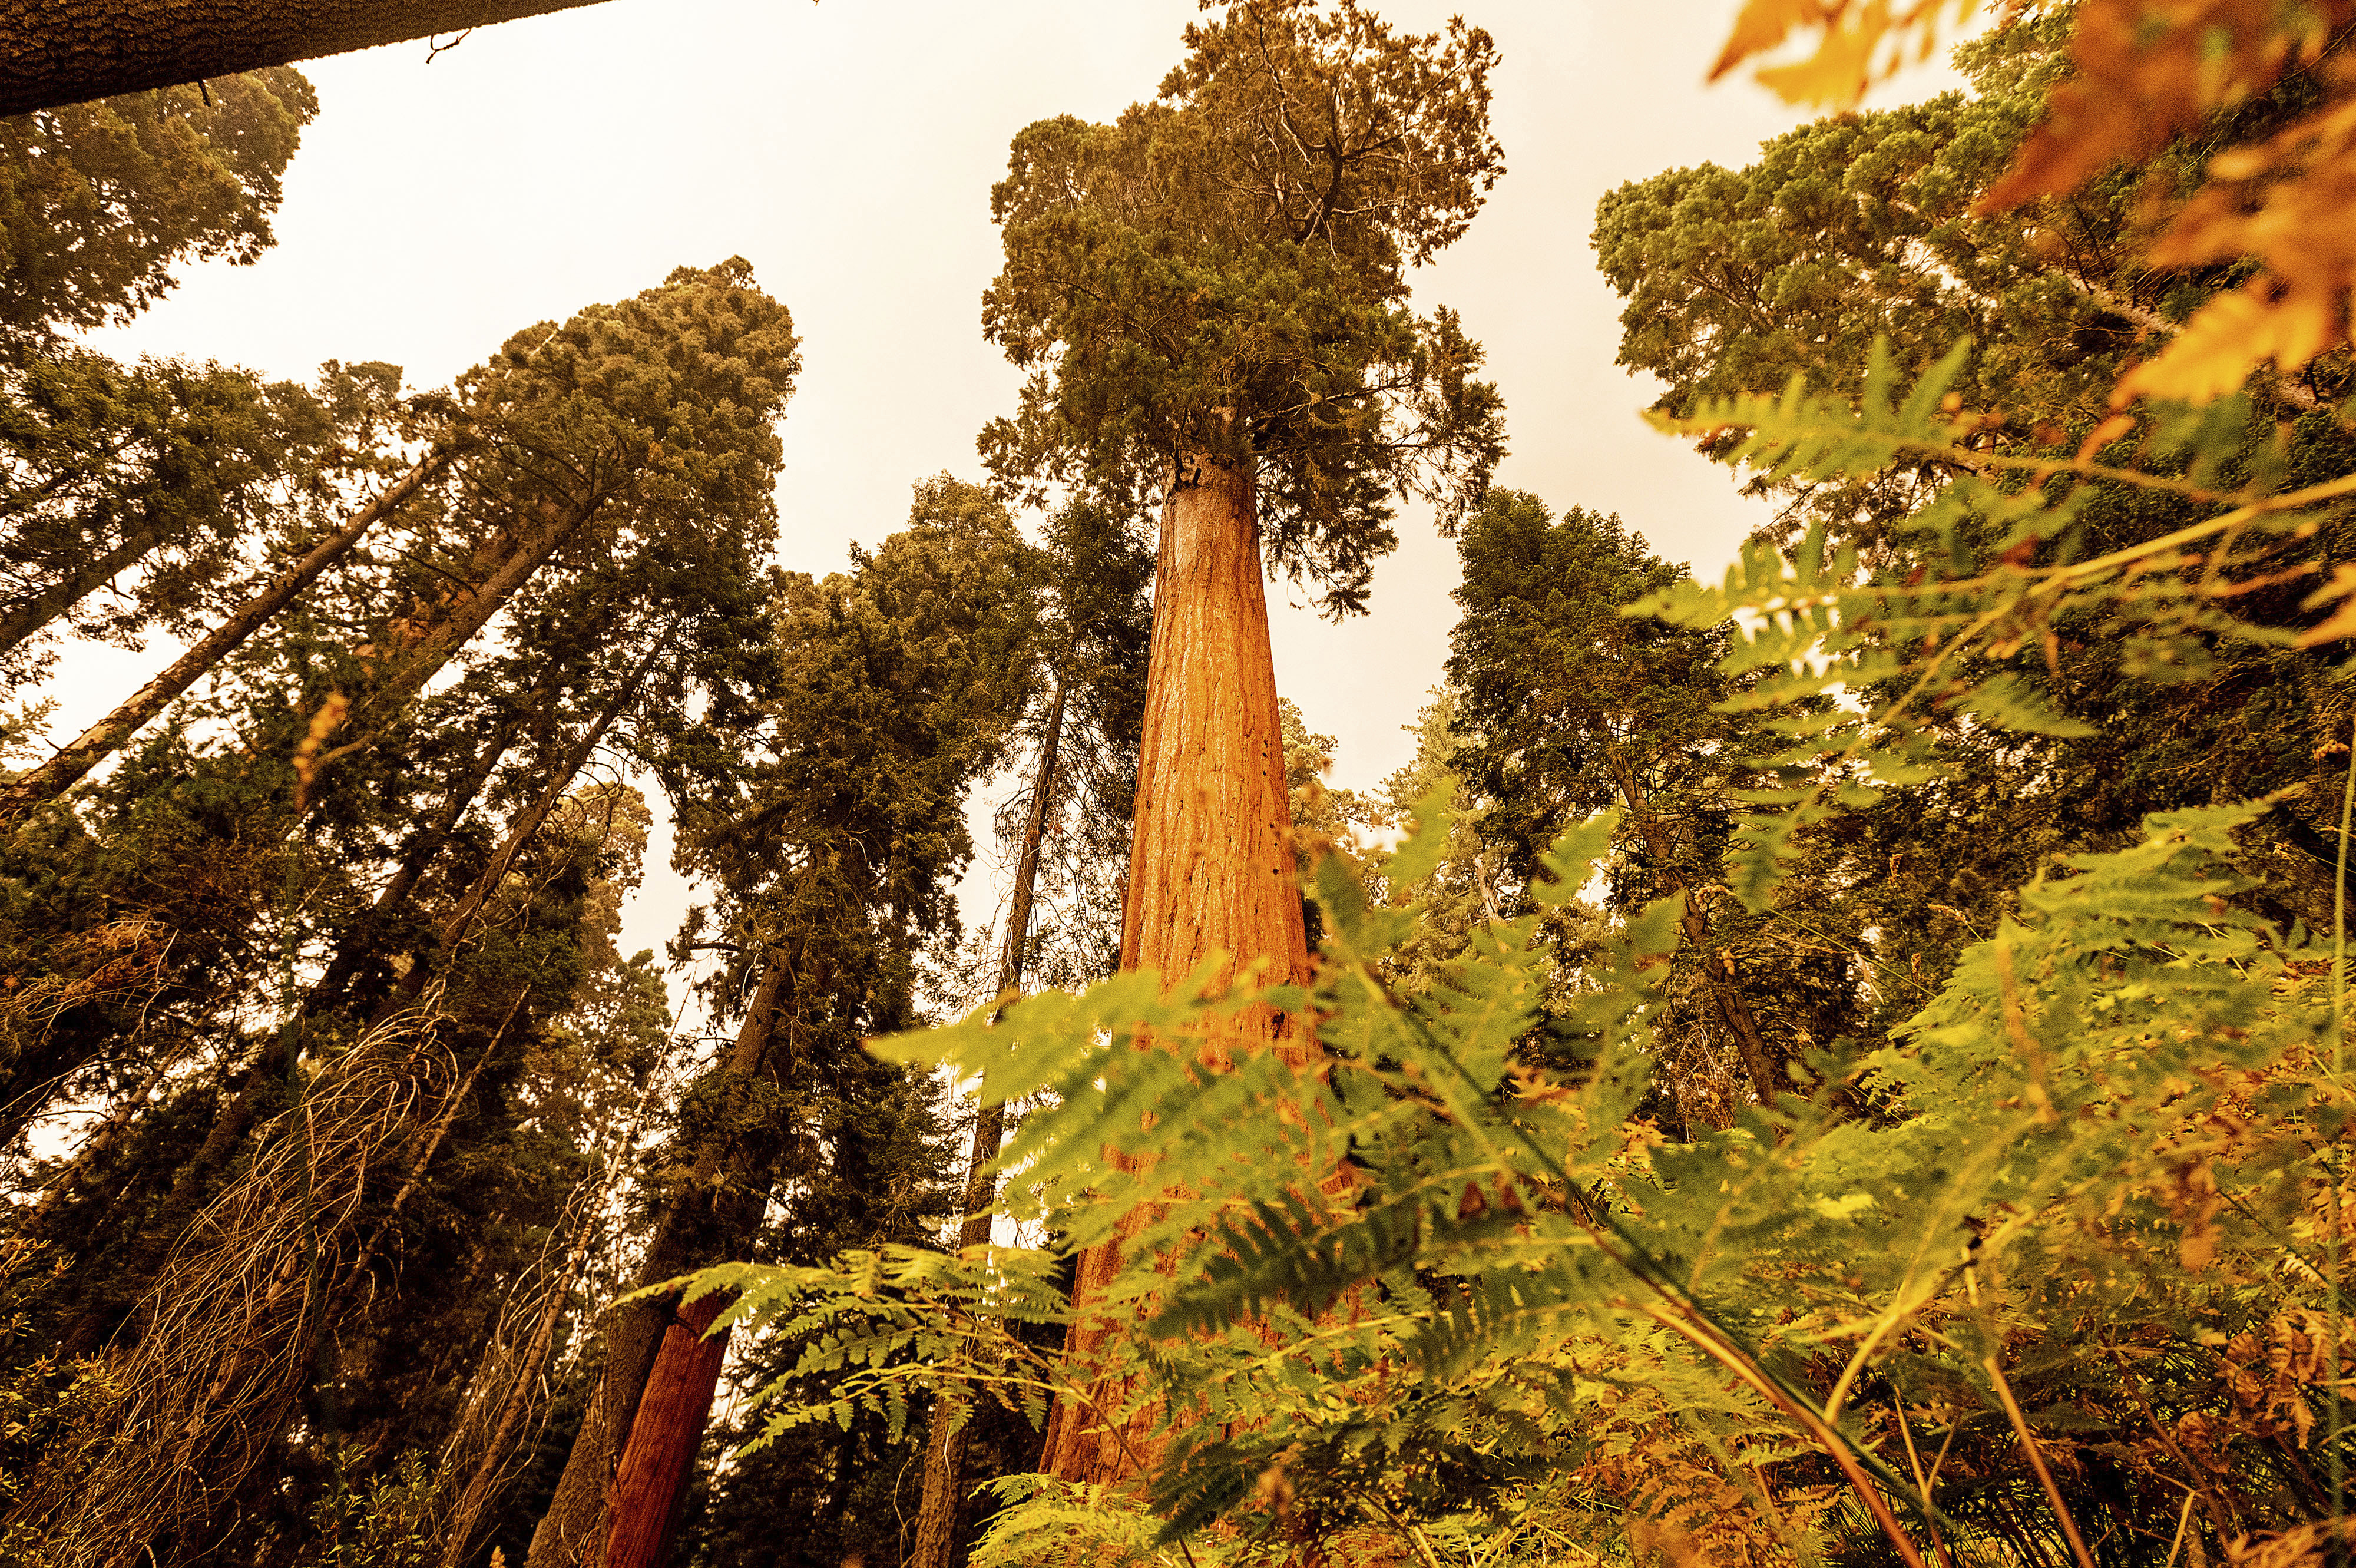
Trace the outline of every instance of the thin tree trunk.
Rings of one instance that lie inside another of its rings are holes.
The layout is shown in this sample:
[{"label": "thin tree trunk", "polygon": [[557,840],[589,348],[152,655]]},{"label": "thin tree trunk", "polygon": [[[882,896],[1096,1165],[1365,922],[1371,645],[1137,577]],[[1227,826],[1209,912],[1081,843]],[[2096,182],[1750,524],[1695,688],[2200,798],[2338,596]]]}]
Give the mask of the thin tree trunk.
[{"label": "thin tree trunk", "polygon": [[[179,1062],[167,1057],[131,1094],[115,1103],[97,1131],[85,1140],[67,1166],[50,1178],[41,1197],[14,1226],[18,1235],[37,1235],[45,1219],[72,1190],[82,1176],[111,1152],[142,1112],[147,1110],[150,1097]],[[6,1130],[11,1143],[22,1125]]]},{"label": "thin tree trunk", "polygon": [[151,526],[134,532],[112,548],[86,561],[59,582],[32,594],[0,616],[0,657],[7,654],[75,607],[82,599],[144,558],[165,541],[165,530]]},{"label": "thin tree trunk", "polygon": [[[1306,982],[1309,966],[1294,862],[1289,843],[1290,814],[1251,473],[1248,466],[1197,455],[1183,459],[1163,510],[1121,965],[1182,978],[1215,949],[1230,956],[1215,983],[1232,980],[1239,966],[1264,959],[1264,983]],[[1051,1416],[1041,1468],[1065,1480],[1110,1484],[1157,1462],[1147,1416],[1135,1417],[1117,1434],[1102,1423],[1129,1393],[1119,1382],[1104,1382],[1087,1403],[1059,1399]],[[1120,1265],[1121,1239],[1093,1248],[1080,1257],[1066,1358],[1081,1368],[1097,1359],[1118,1330],[1091,1316]],[[1204,1046],[1205,1066],[1225,1068],[1236,1049],[1273,1045],[1301,1064],[1313,1058],[1314,1041],[1293,1040],[1283,1016],[1266,1013],[1239,1015],[1229,1036]]]},{"label": "thin tree trunk", "polygon": [[[970,1423],[958,1419],[965,1409],[944,1397],[936,1402],[928,1422],[919,1518],[909,1568],[948,1568],[955,1551],[958,1516],[970,1441]],[[1035,883],[1066,708],[1066,688],[1059,679],[1053,695],[1019,855],[997,988],[1001,999],[1020,989],[1034,900]],[[980,1245],[989,1240],[995,1183],[990,1167],[999,1152],[1004,1131],[1004,1105],[992,1101],[978,1111],[958,1242],[960,1249]]]},{"label": "thin tree trunk", "polygon": [[0,114],[6,115],[444,34],[590,4],[594,0],[139,0],[127,4],[86,0],[28,0],[0,8]]},{"label": "thin tree trunk", "polygon": [[226,656],[248,639],[357,542],[369,529],[404,503],[450,460],[449,452],[438,448],[361,510],[343,530],[329,536],[166,671],[85,733],[0,794],[0,824],[5,824],[37,805],[56,797],[89,773]]},{"label": "thin tree trunk", "polygon": [[430,820],[420,828],[391,878],[342,942],[310,993],[304,1011],[316,1015],[337,1005],[379,956],[384,934],[393,918],[405,908],[419,884],[487,783],[522,727],[522,716],[511,716],[481,746]]},{"label": "thin tree trunk", "polygon": [[[605,1365],[552,1499],[536,1530],[528,1555],[528,1568],[601,1568],[609,1534],[606,1501],[673,1315],[670,1302],[640,1301],[612,1310],[604,1329]],[[767,1198],[766,1161],[744,1158],[733,1143],[713,1137],[698,1149],[695,1165],[683,1192],[665,1205],[637,1276],[637,1288],[655,1284],[713,1262],[749,1223],[756,1227]],[[770,957],[723,1069],[731,1097],[750,1088],[766,1069],[789,971],[787,963]]]},{"label": "thin tree trunk", "polygon": [[690,1472],[714,1397],[726,1347],[727,1334],[706,1337],[728,1299],[720,1292],[681,1305],[665,1331],[618,1465],[608,1504],[609,1530],[604,1568],[658,1568],[676,1529]]},{"label": "thin tree trunk", "polygon": [[530,1338],[516,1364],[499,1413],[466,1485],[444,1528],[444,1546],[437,1568],[463,1568],[479,1523],[507,1480],[508,1455],[526,1420],[570,1294],[587,1259],[598,1229],[599,1205],[594,1202],[584,1207],[579,1224],[579,1239],[572,1247],[562,1273],[551,1287]]},{"label": "thin tree trunk", "polygon": [[[668,638],[648,652],[560,764],[530,805],[517,818],[489,862],[455,909],[443,921],[438,946],[445,960],[464,937],[483,907],[503,881],[517,856],[543,825],[548,815],[571,788],[614,723],[636,698],[645,679],[669,643]],[[402,979],[400,995],[412,999],[423,991],[429,966],[421,953]]]},{"label": "thin tree trunk", "polygon": [[402,703],[423,689],[452,657],[506,605],[516,590],[600,510],[605,497],[593,495],[560,510],[550,504],[543,529],[530,541],[510,550],[487,580],[444,609],[442,617],[425,629],[401,675],[368,697],[362,712],[371,714]]}]

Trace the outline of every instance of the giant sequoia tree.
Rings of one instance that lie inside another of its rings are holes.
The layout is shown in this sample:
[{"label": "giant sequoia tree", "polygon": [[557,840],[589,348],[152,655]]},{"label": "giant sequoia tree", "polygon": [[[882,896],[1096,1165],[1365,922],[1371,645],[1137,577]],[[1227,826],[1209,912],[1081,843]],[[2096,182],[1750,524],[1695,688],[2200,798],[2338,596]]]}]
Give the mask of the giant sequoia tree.
[{"label": "giant sequoia tree", "polygon": [[[1035,123],[1014,139],[1009,175],[991,195],[1007,261],[984,301],[988,335],[1031,373],[1016,416],[991,424],[981,445],[1001,480],[1031,487],[1076,478],[1161,501],[1163,515],[1122,963],[1179,976],[1222,951],[1229,975],[1258,961],[1278,980],[1306,973],[1262,576],[1264,563],[1313,582],[1331,614],[1362,608],[1373,562],[1393,545],[1391,499],[1411,492],[1437,501],[1445,525],[1478,493],[1500,447],[1500,410],[1493,388],[1472,378],[1481,356],[1446,309],[1421,319],[1408,310],[1406,272],[1461,235],[1503,166],[1485,119],[1494,49],[1486,33],[1455,21],[1443,35],[1399,36],[1347,0],[1328,15],[1300,0],[1246,0],[1185,34],[1188,54],[1157,95],[1106,126],[1066,117]],[[1068,1478],[1109,1477],[1124,1469],[1117,1444],[1066,1403],[1052,1423],[1046,1467]],[[1110,1278],[1116,1257],[1103,1248],[1083,1261],[1077,1291],[1086,1302]],[[1078,1326],[1070,1348],[1084,1356],[1103,1342],[1104,1326]],[[1283,1021],[1269,1016],[1246,1033],[1283,1038]]]}]

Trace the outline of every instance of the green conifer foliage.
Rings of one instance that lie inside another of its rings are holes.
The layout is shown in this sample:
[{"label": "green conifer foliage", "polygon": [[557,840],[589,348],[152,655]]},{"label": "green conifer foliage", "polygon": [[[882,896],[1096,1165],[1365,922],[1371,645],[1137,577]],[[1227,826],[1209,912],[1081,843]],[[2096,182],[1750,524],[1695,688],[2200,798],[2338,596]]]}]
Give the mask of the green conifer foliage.
[{"label": "green conifer foliage", "polygon": [[991,209],[1004,233],[1006,265],[984,298],[985,332],[1030,374],[1018,415],[990,425],[981,448],[1001,480],[1027,485],[1084,477],[1119,491],[1159,499],[1182,455],[1253,459],[1268,561],[1312,582],[1333,614],[1362,609],[1372,563],[1393,545],[1388,499],[1408,490],[1431,497],[1450,521],[1475,499],[1501,447],[1500,405],[1452,312],[1420,320],[1405,309],[1406,272],[1459,237],[1504,166],[1485,117],[1494,50],[1486,33],[1453,22],[1444,36],[1399,36],[1353,3],[1324,16],[1305,0],[1251,0],[1186,31],[1187,57],[1153,99],[1103,126],[1067,117],[1036,123],[1018,135]]},{"label": "green conifer foliage", "polygon": [[[654,1212],[640,1286],[760,1244],[819,1258],[855,1237],[905,1233],[955,1203],[940,1176],[944,1150],[929,1144],[927,1097],[859,1049],[862,1036],[912,1018],[919,948],[954,929],[953,879],[972,851],[961,810],[966,790],[997,763],[1036,680],[1037,590],[1035,556],[988,492],[942,477],[918,485],[908,526],[840,575],[781,575],[770,608],[776,667],[760,703],[718,739],[741,759],[711,794],[679,800],[680,864],[711,877],[721,897],[690,935],[716,934],[736,956],[712,996],[720,1013],[745,1015],[733,1047],[685,1091],[643,1198]],[[672,1374],[664,1309],[641,1303],[606,1320],[602,1376],[530,1550],[533,1563],[573,1563],[629,1535],[636,1552],[665,1541],[712,1397],[716,1362],[695,1378]],[[766,1242],[762,1215],[777,1187],[794,1195]],[[654,1452],[641,1397],[675,1434]],[[618,1466],[652,1490],[606,1490]]]},{"label": "green conifer foliage", "polygon": [[273,242],[268,221],[281,199],[281,178],[318,105],[311,86],[297,70],[282,67],[0,118],[0,340],[18,348],[60,328],[69,330],[125,320],[172,287],[171,267],[180,261],[217,256],[249,263]]}]

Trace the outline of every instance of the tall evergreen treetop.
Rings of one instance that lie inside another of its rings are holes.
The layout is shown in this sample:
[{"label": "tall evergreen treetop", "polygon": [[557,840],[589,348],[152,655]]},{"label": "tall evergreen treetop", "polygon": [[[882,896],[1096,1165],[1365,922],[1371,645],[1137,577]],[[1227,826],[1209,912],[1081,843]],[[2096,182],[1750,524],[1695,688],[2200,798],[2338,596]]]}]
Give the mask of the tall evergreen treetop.
[{"label": "tall evergreen treetop", "polygon": [[742,523],[773,523],[772,483],[781,447],[774,428],[799,369],[798,346],[787,308],[757,287],[749,263],[734,257],[710,269],[678,267],[662,285],[626,300],[584,309],[561,326],[547,322],[518,333],[488,361],[460,379],[459,394],[477,430],[512,452],[513,460],[572,499],[626,494],[648,505],[699,503]]},{"label": "tall evergreen treetop", "polygon": [[773,605],[778,670],[766,715],[734,812],[721,821],[706,815],[723,802],[682,801],[682,867],[714,875],[731,897],[748,897],[781,870],[829,861],[833,880],[855,883],[862,901],[896,919],[927,925],[948,917],[948,891],[972,847],[956,804],[972,779],[994,765],[1035,675],[1028,647],[1038,622],[1034,560],[1003,508],[980,489],[940,475],[917,485],[908,526],[873,553],[854,552],[853,571],[819,579],[786,574]]},{"label": "tall evergreen treetop", "polygon": [[1134,105],[1110,126],[1060,116],[1019,133],[991,206],[1004,234],[1005,267],[984,298],[985,332],[1031,374],[1017,415],[992,423],[980,445],[1001,481],[1028,486],[1082,478],[1157,496],[1184,456],[1254,461],[1268,556],[1322,586],[1324,607],[1336,615],[1362,608],[1372,562],[1393,546],[1389,499],[1404,491],[1430,496],[1449,522],[1476,497],[1503,445],[1495,389],[1472,378],[1482,355],[1445,307],[1420,320],[1405,308],[1407,264],[1422,263],[1461,233],[1504,166],[1486,119],[1494,48],[1486,32],[1452,21],[1444,34],[1398,36],[1350,0],[1323,15],[1306,0],[1237,0],[1221,19],[1187,29],[1188,56],[1151,102]]}]

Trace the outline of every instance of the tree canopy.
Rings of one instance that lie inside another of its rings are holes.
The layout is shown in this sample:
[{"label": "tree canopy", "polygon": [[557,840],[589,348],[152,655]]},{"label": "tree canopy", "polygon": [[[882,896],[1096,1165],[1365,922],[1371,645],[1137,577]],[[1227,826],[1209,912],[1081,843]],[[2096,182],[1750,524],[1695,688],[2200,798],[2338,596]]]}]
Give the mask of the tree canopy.
[{"label": "tree canopy", "polygon": [[1390,499],[1405,492],[1433,499],[1446,524],[1477,496],[1502,447],[1501,409],[1493,385],[1476,380],[1481,352],[1445,307],[1422,319],[1406,309],[1407,271],[1460,236],[1504,166],[1486,120],[1494,48],[1486,33],[1456,21],[1441,35],[1399,35],[1353,2],[1323,15],[1310,0],[1250,0],[1186,31],[1187,56],[1154,98],[1104,126],[1064,117],[1026,127],[991,198],[1007,262],[984,298],[984,332],[1030,374],[1018,413],[986,429],[981,449],[1001,481],[1023,487],[1085,478],[1126,495],[1159,494],[1185,454],[1253,459],[1268,560],[1314,584],[1330,613],[1362,609],[1372,562],[1392,547]]}]

